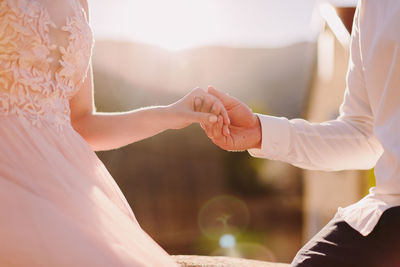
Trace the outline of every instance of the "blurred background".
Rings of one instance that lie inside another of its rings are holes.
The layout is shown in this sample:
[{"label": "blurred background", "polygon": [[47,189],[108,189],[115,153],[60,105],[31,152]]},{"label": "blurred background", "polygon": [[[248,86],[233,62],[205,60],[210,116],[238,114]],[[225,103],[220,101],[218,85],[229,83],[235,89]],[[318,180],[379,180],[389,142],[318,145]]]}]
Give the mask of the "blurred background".
[{"label": "blurred background", "polygon": [[[350,0],[324,2],[313,0],[168,0],[116,0],[112,1],[96,0],[90,4],[91,21],[96,41],[93,58],[96,106],[98,111],[124,111],[150,105],[164,105],[177,100],[196,86],[205,88],[210,84],[243,100],[256,112],[291,118],[300,117],[316,122],[335,118],[344,93],[351,27],[356,1]],[[235,153],[225,152],[212,144],[197,124],[183,130],[166,132],[146,140],[113,151],[97,152],[99,156],[122,189],[142,227],[164,248],[172,254],[224,255],[271,261],[290,262],[299,248],[331,218],[339,206],[345,206],[359,200],[374,182],[371,172],[343,172],[331,173],[301,170],[281,162],[252,158],[247,152]]]}]

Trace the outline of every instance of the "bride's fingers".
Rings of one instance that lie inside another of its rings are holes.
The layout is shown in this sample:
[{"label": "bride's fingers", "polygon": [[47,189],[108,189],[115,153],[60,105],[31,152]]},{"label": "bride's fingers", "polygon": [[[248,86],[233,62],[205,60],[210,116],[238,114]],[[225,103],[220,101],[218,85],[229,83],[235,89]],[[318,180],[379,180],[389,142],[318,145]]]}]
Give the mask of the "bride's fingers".
[{"label": "bride's fingers", "polygon": [[224,125],[223,118],[220,114],[218,117],[218,121],[217,122],[213,124],[209,124],[206,131],[207,135],[215,142],[221,142],[221,140],[225,138],[224,133]]},{"label": "bride's fingers", "polygon": [[218,116],[219,115],[220,115],[221,110],[221,106],[217,103],[219,102],[214,102],[214,103],[211,109],[211,113],[213,113],[213,114]]},{"label": "bride's fingers", "polygon": [[223,129],[224,123],[222,115],[218,116],[218,120],[217,123],[213,124],[212,127],[212,132],[213,138],[217,139],[221,138],[221,137],[223,133]]},{"label": "bride's fingers", "polygon": [[[216,97],[210,94],[205,93],[204,90],[196,90],[197,95],[194,99],[194,111],[199,112],[207,113],[211,113],[217,116],[221,115],[223,119],[223,124],[228,125],[230,124],[230,120],[227,112],[221,101]],[[212,129],[212,124],[215,122],[207,122],[201,124],[201,127],[208,132],[213,132]],[[222,132],[226,134],[227,130],[226,132],[227,127],[224,132],[222,129]]]},{"label": "bride's fingers", "polygon": [[[215,120],[208,120],[201,123],[201,126],[206,133],[209,138],[212,138],[212,126],[214,123],[215,125],[218,120],[218,114],[213,114],[211,111],[210,113],[210,108],[207,108],[201,107],[200,111],[203,113],[207,113],[209,114],[211,113],[214,119]],[[209,104],[205,101],[202,101],[203,107],[205,102],[206,106],[207,105]],[[203,111],[204,110],[206,111]]]},{"label": "bride's fingers", "polygon": [[213,95],[208,93],[202,89],[201,88],[197,88],[193,90],[193,91],[195,95],[194,102],[194,110],[198,112],[213,113],[218,116],[220,112],[223,117],[224,121],[224,124],[230,124],[230,120],[227,112],[222,102],[217,97]]},{"label": "bride's fingers", "polygon": [[213,134],[211,135],[215,137],[214,128],[216,128],[220,121],[223,122],[223,117],[220,115],[221,111],[221,106],[217,103],[219,102],[214,102],[210,110],[210,113],[216,115],[218,118],[217,122],[213,123],[206,124],[205,127],[207,127],[207,130]]},{"label": "bride's fingers", "polygon": [[[194,111],[197,112],[202,112],[203,99],[200,96],[196,96],[194,100]],[[203,130],[206,130],[207,128],[207,121],[206,123],[204,122],[200,122],[200,125]]]},{"label": "bride's fingers", "polygon": [[213,105],[211,109],[211,113],[215,114],[216,115],[221,115],[223,119],[224,124],[228,125],[230,124],[230,120],[227,112],[221,101],[217,98],[213,96],[211,96],[212,100],[214,101]]},{"label": "bride's fingers", "polygon": [[[196,97],[195,102],[195,111],[205,113],[210,113],[216,116],[218,116],[220,111],[220,107],[214,105],[212,98],[208,97],[210,98],[204,97],[205,98]],[[213,138],[212,131],[212,125],[216,123],[217,121],[218,120],[213,121],[207,120],[209,121],[201,122],[200,124],[203,129],[206,133],[209,138]]]},{"label": "bride's fingers", "polygon": [[200,112],[201,110],[203,101],[202,100],[200,97],[195,97],[194,104],[194,111]]},{"label": "bride's fingers", "polygon": [[186,121],[191,122],[196,122],[202,124],[205,128],[206,129],[208,128],[207,125],[216,123],[218,121],[218,117],[216,115],[208,113],[191,111],[185,114],[186,118]]},{"label": "bride's fingers", "polygon": [[215,101],[213,101],[213,100],[209,95],[205,95],[203,101],[202,100],[202,105],[200,111],[203,112],[210,113],[212,112],[212,108]]}]

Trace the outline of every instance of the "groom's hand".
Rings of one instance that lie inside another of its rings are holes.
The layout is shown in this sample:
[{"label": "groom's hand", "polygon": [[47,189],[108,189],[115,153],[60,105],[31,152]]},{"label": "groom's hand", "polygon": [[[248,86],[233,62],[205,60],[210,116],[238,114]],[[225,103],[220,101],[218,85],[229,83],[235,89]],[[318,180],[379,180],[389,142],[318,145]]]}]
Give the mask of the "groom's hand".
[{"label": "groom's hand", "polygon": [[[231,151],[240,151],[255,148],[261,148],[261,140],[262,138],[260,122],[258,118],[247,105],[235,98],[219,91],[212,87],[209,87],[207,91],[210,94],[218,98],[224,106],[228,114],[230,121],[230,126],[224,126],[223,120],[220,116],[217,123],[210,127],[208,126],[202,125],[206,133],[215,144],[223,149]],[[202,111],[207,109],[207,107],[198,105],[194,108],[198,111]],[[228,129],[224,129],[224,127],[229,127]]]}]

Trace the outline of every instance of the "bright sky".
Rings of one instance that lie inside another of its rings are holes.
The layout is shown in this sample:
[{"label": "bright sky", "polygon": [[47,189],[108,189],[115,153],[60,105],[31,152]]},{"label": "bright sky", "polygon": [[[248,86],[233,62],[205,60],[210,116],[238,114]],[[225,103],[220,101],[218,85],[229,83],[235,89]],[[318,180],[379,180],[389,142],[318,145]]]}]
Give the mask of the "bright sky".
[{"label": "bright sky", "polygon": [[[90,4],[92,25],[97,39],[112,39],[137,41],[155,45],[172,50],[204,45],[220,45],[252,47],[267,47],[285,45],[299,41],[312,40],[316,35],[311,29],[311,23],[315,0],[112,0],[92,0]],[[338,0],[343,2],[348,0]]]}]

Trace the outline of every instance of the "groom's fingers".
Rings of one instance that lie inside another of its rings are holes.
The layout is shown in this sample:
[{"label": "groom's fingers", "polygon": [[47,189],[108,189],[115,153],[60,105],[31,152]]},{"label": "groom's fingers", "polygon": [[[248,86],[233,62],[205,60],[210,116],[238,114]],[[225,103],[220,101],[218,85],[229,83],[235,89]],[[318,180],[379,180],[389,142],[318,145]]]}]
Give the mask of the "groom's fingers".
[{"label": "groom's fingers", "polygon": [[230,136],[230,132],[229,127],[228,125],[224,125],[223,128],[223,132],[224,136],[228,136],[226,137]]},{"label": "groom's fingers", "polygon": [[210,85],[207,89],[207,92],[212,95],[216,97],[222,102],[224,106],[228,109],[234,106],[239,103],[240,103],[237,99],[225,93],[219,91],[213,87],[211,86]]},{"label": "groom's fingers", "polygon": [[229,125],[231,123],[230,120],[228,113],[226,109],[223,105],[221,101],[220,103],[219,99],[218,102],[219,102],[221,106],[220,113],[222,115],[223,119],[225,125]]}]

